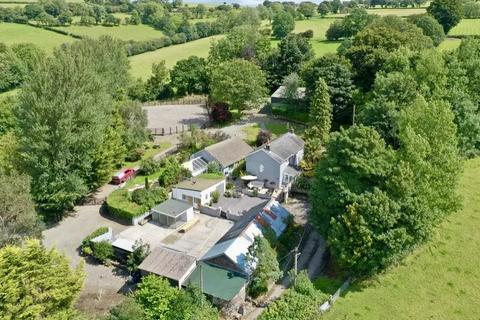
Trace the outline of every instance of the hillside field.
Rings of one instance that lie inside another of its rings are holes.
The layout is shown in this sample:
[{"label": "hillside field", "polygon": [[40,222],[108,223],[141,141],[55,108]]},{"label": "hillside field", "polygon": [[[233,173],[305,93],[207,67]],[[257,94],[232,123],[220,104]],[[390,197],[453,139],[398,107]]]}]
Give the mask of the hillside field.
[{"label": "hillside field", "polygon": [[150,26],[141,24],[139,25],[131,25],[109,26],[96,25],[94,26],[80,26],[76,25],[54,28],[61,30],[77,35],[85,37],[97,38],[104,35],[109,35],[115,38],[126,41],[133,40],[142,41],[160,38],[165,35],[160,31],[153,28]]},{"label": "hillside field", "polygon": [[19,43],[32,43],[50,53],[54,48],[59,46],[64,43],[76,41],[74,38],[43,29],[21,24],[9,23],[0,23],[0,41],[8,45]]},{"label": "hillside field", "polygon": [[460,35],[480,35],[480,19],[462,19],[459,24],[450,30],[449,35],[457,36]]},{"label": "hillside field", "polygon": [[407,258],[403,264],[390,270],[366,287],[353,286],[344,297],[339,299],[331,311],[326,314],[324,318],[328,320],[359,320],[392,319],[393,314],[396,320],[411,319],[462,320],[470,320],[479,319],[480,283],[480,260],[479,256],[480,248],[480,187],[480,158],[476,158],[465,163],[465,169],[459,187],[459,193],[463,198],[463,209],[447,218],[439,227],[431,240]]},{"label": "hillside field", "polygon": [[201,57],[207,57],[212,40],[221,38],[223,36],[213,36],[189,42],[183,44],[175,45],[153,51],[130,57],[132,75],[136,78],[147,79],[151,74],[151,70],[152,64],[165,60],[167,67],[172,68],[178,60],[187,58],[193,55]]}]

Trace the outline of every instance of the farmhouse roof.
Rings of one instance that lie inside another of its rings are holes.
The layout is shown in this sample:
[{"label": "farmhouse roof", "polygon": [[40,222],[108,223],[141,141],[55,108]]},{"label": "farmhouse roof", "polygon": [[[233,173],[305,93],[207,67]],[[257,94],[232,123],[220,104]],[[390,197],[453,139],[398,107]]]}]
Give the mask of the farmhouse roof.
[{"label": "farmhouse roof", "polygon": [[269,147],[271,152],[275,154],[284,161],[288,159],[291,155],[295,154],[300,151],[304,149],[304,141],[300,137],[293,133],[288,132],[276,139],[271,142]]},{"label": "farmhouse roof", "polygon": [[207,178],[202,178],[201,174],[200,176],[188,179],[189,180],[184,180],[174,186],[174,188],[198,191],[200,192],[213,186],[224,180],[224,178],[222,177],[215,178],[211,177]]},{"label": "farmhouse roof", "polygon": [[175,218],[177,217],[187,210],[193,206],[187,202],[179,200],[173,199],[169,199],[153,208],[152,211],[154,211],[170,217]]},{"label": "farmhouse roof", "polygon": [[253,151],[253,148],[246,143],[241,139],[237,137],[233,137],[220,142],[210,146],[209,146],[204,149],[211,154],[213,158],[215,158],[218,163],[224,167],[227,167],[245,158],[249,153]]},{"label": "farmhouse roof", "polygon": [[194,266],[196,262],[196,258],[184,253],[164,247],[155,247],[152,251],[139,266],[139,269],[144,271],[178,281],[181,281]]}]

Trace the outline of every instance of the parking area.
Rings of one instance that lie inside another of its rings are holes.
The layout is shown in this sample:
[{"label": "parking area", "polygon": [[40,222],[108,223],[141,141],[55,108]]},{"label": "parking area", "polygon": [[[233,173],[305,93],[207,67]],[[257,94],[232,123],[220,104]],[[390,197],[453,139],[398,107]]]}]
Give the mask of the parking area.
[{"label": "parking area", "polygon": [[190,105],[170,105],[148,106],[142,108],[146,111],[148,120],[148,128],[164,128],[168,131],[171,127],[173,131],[177,125],[179,128],[183,125],[188,126],[192,125],[201,126],[205,124],[208,120],[208,116],[204,106],[200,104],[194,104]]},{"label": "parking area", "polygon": [[[83,259],[80,255],[78,249],[83,239],[98,228],[104,226],[111,227],[114,233],[118,233],[129,227],[113,221],[104,217],[100,213],[100,205],[84,206],[76,207],[76,216],[66,218],[56,225],[49,228],[43,232],[43,242],[46,247],[51,248],[55,247],[69,258],[72,266],[76,266]],[[119,302],[124,297],[119,292],[125,284],[128,274],[114,267],[109,267],[95,263],[88,262],[84,264],[86,276],[84,286],[78,302],[78,307],[83,311],[89,314],[96,314],[106,312],[111,305]]]},{"label": "parking area", "polygon": [[157,246],[163,246],[186,253],[197,258],[201,258],[232,226],[233,222],[225,219],[213,217],[207,215],[196,213],[195,216],[199,220],[194,226],[184,233],[177,232],[173,229],[168,229],[161,226],[154,222],[150,222],[142,226],[132,226],[118,234],[118,238],[122,238],[134,242],[137,240],[142,239],[144,243],[148,243],[152,249]]}]

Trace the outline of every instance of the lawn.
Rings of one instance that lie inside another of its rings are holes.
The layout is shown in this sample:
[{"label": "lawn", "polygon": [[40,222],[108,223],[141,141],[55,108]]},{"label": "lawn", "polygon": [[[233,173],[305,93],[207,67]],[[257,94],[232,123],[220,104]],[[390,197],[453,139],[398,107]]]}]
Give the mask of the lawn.
[{"label": "lawn", "polygon": [[14,96],[18,94],[19,93],[19,89],[14,89],[12,90],[0,93],[0,100],[7,97],[12,96]]},{"label": "lawn", "polygon": [[480,259],[478,255],[480,251],[480,190],[480,157],[466,162],[465,170],[459,186],[459,192],[464,198],[463,209],[452,215],[443,223],[439,227],[432,239],[406,259],[404,263],[381,276],[368,287],[362,288],[355,286],[347,292],[345,297],[339,299],[331,311],[326,314],[325,318],[329,320],[394,319],[423,319],[450,320],[479,319],[480,285]]},{"label": "lawn", "polygon": [[0,23],[0,41],[8,45],[19,43],[32,43],[50,53],[55,48],[66,42],[71,42],[75,41],[74,38],[39,28],[33,27],[28,25],[11,23]]},{"label": "lawn", "polygon": [[462,19],[459,24],[450,30],[449,35],[455,36],[462,35],[480,35],[480,19]]},{"label": "lawn", "polygon": [[130,57],[131,65],[131,72],[135,79],[139,77],[145,79],[151,75],[151,68],[153,63],[159,62],[164,59],[168,68],[173,67],[177,61],[188,57],[194,55],[201,57],[207,57],[212,39],[218,39],[223,36],[213,36],[177,45],[175,45],[153,51]]},{"label": "lawn", "polygon": [[460,39],[450,38],[446,38],[438,47],[438,49],[441,51],[450,51],[454,50],[460,46],[461,41]]},{"label": "lawn", "polygon": [[[266,122],[264,128],[272,133],[272,138],[275,138],[283,134],[288,132],[290,128],[293,128],[295,133],[300,135],[304,133],[305,127],[301,126],[291,123],[283,122]],[[251,145],[255,145],[257,136],[261,129],[259,124],[256,123],[249,126],[247,126],[242,129],[246,136],[245,139],[246,142]]]},{"label": "lawn", "polygon": [[[316,56],[322,56],[329,53],[335,53],[341,41],[327,41],[325,35],[331,23],[333,23],[336,19],[328,18],[321,18],[317,16],[308,20],[301,20],[295,22],[295,27],[294,32],[297,33],[303,32],[309,30],[313,30],[314,36],[310,41]],[[272,45],[278,45],[279,41],[277,40],[272,40]]]},{"label": "lawn", "polygon": [[0,8],[9,8],[22,7],[22,8],[26,6],[26,3],[6,3],[0,2]]},{"label": "lawn", "polygon": [[109,26],[103,26],[99,25],[91,26],[80,26],[76,25],[61,27],[57,27],[54,29],[62,30],[77,35],[85,37],[97,38],[104,35],[109,35],[115,38],[126,41],[131,40],[143,41],[160,38],[164,36],[162,32],[151,27],[151,26],[141,24],[139,25],[131,25]]}]

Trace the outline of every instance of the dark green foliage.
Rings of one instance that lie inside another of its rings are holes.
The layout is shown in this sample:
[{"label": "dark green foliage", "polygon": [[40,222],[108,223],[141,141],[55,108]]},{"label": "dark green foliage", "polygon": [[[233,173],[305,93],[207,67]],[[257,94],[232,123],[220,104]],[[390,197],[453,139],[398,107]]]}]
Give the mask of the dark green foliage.
[{"label": "dark green foliage", "polygon": [[431,39],[424,35],[420,29],[412,24],[398,17],[392,16],[388,16],[376,19],[356,35],[353,40],[350,47],[345,52],[346,57],[351,61],[355,75],[357,84],[367,91],[370,88],[374,81],[376,73],[381,69],[391,54],[400,48],[405,47],[414,51],[419,51],[433,47]]},{"label": "dark green foliage", "polygon": [[409,17],[409,20],[423,31],[423,34],[431,38],[435,46],[438,46],[445,38],[445,33],[441,24],[438,23],[432,16],[426,15],[413,15]]},{"label": "dark green foliage", "polygon": [[272,134],[270,131],[266,130],[260,130],[257,135],[256,140],[256,146],[261,146],[267,143],[272,140]]},{"label": "dark green foliage", "polygon": [[158,179],[159,185],[163,187],[168,188],[175,184],[179,182],[183,179],[188,176],[189,171],[182,167],[178,160],[174,157],[169,157],[163,161],[161,169],[158,171],[159,175]]},{"label": "dark green foliage", "polygon": [[189,58],[178,61],[170,72],[171,81],[173,86],[177,89],[177,94],[181,95],[194,94],[202,94],[206,93],[208,85],[208,80],[206,70],[206,64],[205,59],[194,56],[189,57]]},{"label": "dark green foliage", "polygon": [[114,253],[113,246],[107,241],[102,241],[98,242],[92,243],[93,257],[102,263],[105,263],[114,258]]},{"label": "dark green foliage", "polygon": [[0,197],[2,200],[0,207],[0,248],[8,244],[19,244],[24,240],[28,238],[38,238],[41,236],[42,224],[35,210],[34,204],[30,195],[30,180],[27,176],[14,173],[8,175],[0,170]]},{"label": "dark green foliage", "polygon": [[317,320],[321,318],[319,307],[327,299],[327,295],[315,289],[313,285],[310,281],[306,272],[302,271],[296,276],[296,285],[292,288],[288,289],[280,298],[269,304],[267,308],[258,318],[260,320],[288,320],[292,319],[305,320]]},{"label": "dark green foliage", "polygon": [[301,13],[304,17],[308,19],[315,15],[316,11],[316,4],[312,2],[306,1],[300,3],[297,9],[297,12]]},{"label": "dark green foliage", "polygon": [[140,164],[140,169],[142,173],[142,174],[147,176],[152,174],[156,172],[160,169],[162,164],[161,161],[156,160],[152,157],[148,157],[150,158],[143,159]]},{"label": "dark green foliage", "polygon": [[353,108],[353,96],[356,90],[353,80],[353,75],[349,62],[345,59],[336,55],[327,55],[313,60],[303,66],[301,74],[306,87],[307,100],[313,95],[318,79],[321,78],[325,81],[328,87],[328,91],[333,109],[333,117],[334,127],[337,128],[342,125],[352,124]]},{"label": "dark green foliage", "polygon": [[267,292],[269,283],[277,280],[281,277],[282,273],[280,270],[277,258],[277,254],[265,237],[255,237],[253,244],[248,248],[247,261],[249,261],[251,265],[255,267],[252,273],[249,289],[249,294],[254,297],[257,297],[266,292]]},{"label": "dark green foliage", "polygon": [[148,190],[144,188],[134,190],[131,194],[131,200],[137,204],[145,207],[149,209],[153,208],[156,205],[163,202],[168,199],[168,193],[166,189],[161,187],[150,189]]},{"label": "dark green foliage", "polygon": [[427,10],[427,12],[435,18],[442,26],[445,33],[446,34],[455,26],[459,23],[462,17],[463,13],[463,2],[460,0],[433,0]]},{"label": "dark green foliage", "polygon": [[143,145],[149,138],[149,132],[147,128],[147,116],[145,111],[139,103],[131,100],[121,101],[119,112],[123,123],[122,138],[124,147],[125,145],[127,157],[138,159],[134,160],[129,161],[138,161],[143,154]]},{"label": "dark green foliage", "polygon": [[154,63],[152,66],[152,74],[150,78],[146,81],[145,87],[146,97],[144,97],[144,100],[159,100],[167,98],[171,95],[169,91],[170,89],[167,84],[169,80],[169,72],[165,64],[164,59],[158,63]]},{"label": "dark green foliage", "polygon": [[0,98],[0,136],[5,134],[15,128],[15,118],[13,112],[13,107],[16,100],[14,97],[6,97],[4,98]]},{"label": "dark green foliage", "polygon": [[0,62],[1,60],[0,69],[0,92],[6,91],[13,88],[21,83],[24,76],[25,71],[21,61],[16,55],[9,47],[2,43],[0,43]]},{"label": "dark green foliage", "polygon": [[274,15],[272,25],[272,30],[273,34],[277,39],[281,39],[285,37],[291,32],[292,32],[295,26],[295,23],[294,19],[290,13],[283,11],[281,11]]}]

